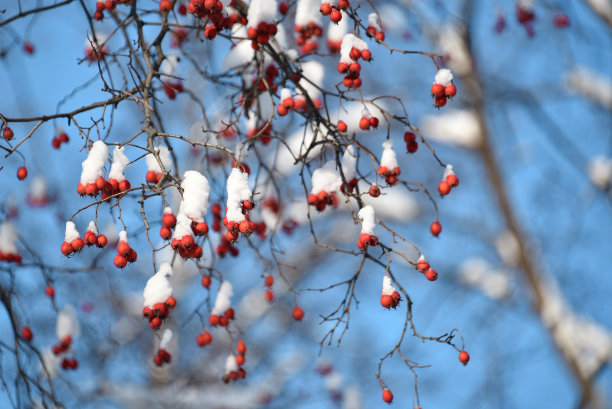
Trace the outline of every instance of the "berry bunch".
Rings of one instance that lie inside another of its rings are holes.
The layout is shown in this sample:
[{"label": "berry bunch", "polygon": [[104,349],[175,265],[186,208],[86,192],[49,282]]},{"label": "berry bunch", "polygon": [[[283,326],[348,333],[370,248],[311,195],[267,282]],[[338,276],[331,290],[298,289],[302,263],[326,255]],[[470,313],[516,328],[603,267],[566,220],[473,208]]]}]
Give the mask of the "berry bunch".
[{"label": "berry bunch", "polygon": [[368,247],[370,246],[374,246],[378,245],[378,237],[374,235],[372,235],[365,233],[361,233],[357,243],[357,245],[360,250],[364,250]]},{"label": "berry bunch", "polygon": [[308,54],[313,52],[318,49],[319,44],[316,38],[322,36],[323,30],[321,26],[312,21],[305,25],[296,24],[294,28],[295,32],[297,33],[296,42],[300,47],[299,49],[302,54]]},{"label": "berry bunch", "polygon": [[277,113],[281,116],[286,116],[289,112],[295,108],[295,100],[291,95],[291,91],[286,88],[282,88],[280,95],[280,104],[277,105]]},{"label": "berry bunch", "polygon": [[237,257],[239,253],[239,250],[224,234],[221,238],[221,242],[217,245],[216,249],[216,253],[219,257],[224,258],[228,252],[233,257]]},{"label": "berry bunch", "polygon": [[408,131],[406,131],[404,135],[404,140],[406,143],[406,148],[409,153],[415,153],[418,149],[418,143],[416,139],[416,135],[412,132]]},{"label": "berry bunch", "polygon": [[457,187],[459,183],[459,180],[455,174],[452,165],[447,165],[444,173],[442,181],[438,184],[438,190],[441,196],[445,196],[449,194],[453,188]]},{"label": "berry bunch", "polygon": [[209,331],[204,331],[196,336],[196,343],[197,343],[199,347],[203,347],[213,342],[213,338]]},{"label": "berry bunch", "polygon": [[164,208],[164,213],[162,217],[162,225],[160,229],[160,237],[164,240],[169,240],[172,235],[172,231],[175,227],[177,222],[176,216],[172,213],[172,209],[169,207]]},{"label": "berry bunch", "polygon": [[431,88],[431,94],[434,99],[434,106],[438,108],[445,106],[447,102],[447,98],[451,99],[456,96],[457,91],[456,87],[453,83],[453,74],[447,69],[440,69],[437,73],[433,84]]},{"label": "berry bunch", "polygon": [[187,11],[200,19],[209,21],[205,29],[205,37],[211,40],[215,38],[217,33],[225,29],[230,29],[237,20],[223,14],[223,10],[224,8],[222,2],[218,0],[191,0],[187,7]]},{"label": "berry bunch", "polygon": [[320,212],[324,211],[327,206],[330,205],[337,208],[338,200],[336,194],[334,193],[329,194],[327,191],[323,190],[316,194],[312,193],[307,198],[308,205],[313,206]]},{"label": "berry bunch", "polygon": [[271,37],[275,36],[278,29],[275,23],[269,23],[262,21],[258,23],[256,27],[250,25],[247,29],[247,37],[252,41],[251,45],[254,50],[258,50],[260,46],[268,43]]},{"label": "berry bunch", "polygon": [[170,295],[164,302],[156,303],[150,306],[145,306],[142,312],[143,317],[149,319],[149,325],[151,329],[156,330],[160,328],[163,322],[169,315],[171,310],[176,307],[176,299]]},{"label": "berry bunch", "polygon": [[120,239],[117,248],[117,254],[114,259],[114,265],[118,268],[122,268],[126,267],[127,263],[134,263],[137,259],[137,253],[134,249],[129,246],[127,239],[127,234],[125,231],[121,231],[119,234]]},{"label": "berry bunch", "polygon": [[98,234],[98,231],[95,225],[94,221],[91,221],[85,234],[83,239],[86,245],[90,247],[95,245],[99,248],[103,248],[107,245],[108,241],[107,237],[102,234]]},{"label": "berry bunch", "polygon": [[169,352],[167,350],[160,348],[157,353],[154,357],[154,364],[159,367],[160,367],[165,363],[170,363],[171,361],[171,356]]},{"label": "berry bunch", "polygon": [[57,135],[54,136],[52,140],[52,147],[56,149],[59,149],[62,143],[66,143],[70,140],[66,132],[61,129],[58,129]]},{"label": "berry bunch", "polygon": [[340,0],[331,2],[327,0],[322,0],[322,3],[320,7],[320,11],[323,16],[329,16],[331,22],[335,24],[342,20],[342,15],[341,10],[347,10],[350,6],[349,0]]},{"label": "berry bunch", "polygon": [[209,324],[214,327],[218,326],[225,327],[229,324],[229,321],[235,319],[235,313],[234,309],[230,307],[230,308],[226,309],[224,313],[219,315],[220,314],[210,314],[209,319]]},{"label": "berry bunch", "polygon": [[176,98],[177,93],[181,93],[185,90],[183,86],[182,81],[178,80],[179,81],[171,82],[166,82],[163,87],[166,95],[170,100],[175,100]]},{"label": "berry bunch", "polygon": [[[59,343],[53,345],[52,349],[52,353],[57,356],[69,354],[72,342],[72,337],[68,335],[62,338]],[[60,367],[65,370],[68,369],[72,369],[74,370],[78,368],[78,361],[73,357],[63,356]]]}]

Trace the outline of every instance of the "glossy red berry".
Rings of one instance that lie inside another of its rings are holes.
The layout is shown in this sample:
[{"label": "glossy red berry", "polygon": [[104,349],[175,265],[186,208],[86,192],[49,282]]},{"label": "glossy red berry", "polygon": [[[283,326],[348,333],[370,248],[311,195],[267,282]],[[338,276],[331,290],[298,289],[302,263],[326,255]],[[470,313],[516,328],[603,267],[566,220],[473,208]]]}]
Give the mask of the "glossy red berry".
[{"label": "glossy red berry", "polygon": [[299,306],[295,306],[292,313],[293,317],[296,321],[300,321],[302,320],[304,316],[304,312]]},{"label": "glossy red berry", "polygon": [[201,282],[202,286],[208,289],[210,287],[211,283],[211,277],[207,275],[204,275],[201,280]]},{"label": "glossy red berry", "polygon": [[459,180],[455,174],[449,174],[446,178],[446,182],[453,188],[459,185]]},{"label": "glossy red berry", "polygon": [[337,23],[341,21],[342,19],[342,13],[337,9],[333,9],[330,14],[329,16],[332,23]]},{"label": "glossy red berry", "polygon": [[33,334],[31,330],[28,326],[24,326],[21,330],[21,334],[22,338],[28,342],[30,342],[32,339],[33,338]]},{"label": "glossy red berry", "polygon": [[383,307],[387,309],[391,307],[393,302],[392,298],[390,295],[384,294],[381,297],[380,302]]},{"label": "glossy red berry", "polygon": [[4,128],[3,133],[3,137],[5,140],[9,140],[13,139],[14,135],[14,133],[11,128],[7,126],[7,127]]},{"label": "glossy red berry", "polygon": [[431,95],[437,98],[445,95],[445,88],[442,84],[436,83],[434,83],[431,88]]},{"label": "glossy red berry", "polygon": [[245,342],[242,340],[241,340],[237,343],[236,348],[237,353],[242,355],[246,354],[247,348]]},{"label": "glossy red berry", "polygon": [[211,334],[207,331],[204,332],[199,334],[196,339],[198,346],[202,347],[207,345],[211,343],[213,339]]},{"label": "glossy red berry", "polygon": [[345,121],[339,120],[337,124],[338,131],[341,132],[346,132],[348,128],[346,123],[344,122]]},{"label": "glossy red berry", "polygon": [[167,13],[168,12],[172,9],[172,2],[169,0],[161,0],[159,5],[160,11]]},{"label": "glossy red berry", "polygon": [[376,198],[377,197],[379,197],[381,192],[380,193],[380,189],[376,184],[372,184],[369,190],[369,195]]},{"label": "glossy red berry", "polygon": [[127,263],[127,258],[120,254],[117,254],[114,259],[114,265],[118,268],[122,268],[126,267]]},{"label": "glossy red berry", "polygon": [[54,298],[55,292],[54,288],[51,285],[47,285],[44,290],[45,295],[46,295],[51,298]]},{"label": "glossy red berry", "polygon": [[364,130],[368,130],[370,127],[371,126],[369,118],[363,117],[360,120],[359,125],[360,129]]},{"label": "glossy red berry", "polygon": [[387,388],[385,388],[382,393],[382,397],[383,401],[387,403],[391,403],[393,400],[393,395],[391,391]]},{"label": "glossy red berry", "polygon": [[452,83],[445,87],[445,93],[448,98],[452,98],[452,97],[456,96],[457,90],[455,85]]},{"label": "glossy red berry", "polygon": [[438,277],[438,274],[434,269],[430,268],[425,273],[427,279],[430,281],[436,281]]},{"label": "glossy red berry", "polygon": [[431,234],[436,237],[441,233],[442,229],[442,227],[440,223],[437,220],[431,223],[430,230]]},{"label": "glossy red berry", "polygon": [[26,167],[22,166],[23,167],[19,167],[17,171],[17,177],[19,180],[23,180],[28,176],[28,172]]},{"label": "glossy red berry", "polygon": [[442,180],[444,181],[441,181],[438,187],[438,190],[441,196],[444,196],[449,194],[451,190],[451,186],[446,180]]},{"label": "glossy red berry", "polygon": [[100,248],[104,248],[107,245],[108,241],[107,237],[105,235],[101,234],[97,236],[96,241],[96,246]]},{"label": "glossy red berry", "polygon": [[464,350],[461,350],[459,354],[459,360],[465,367],[469,361],[470,357],[468,353]]},{"label": "glossy red berry", "polygon": [[265,279],[265,283],[264,281],[266,287],[272,287],[274,283],[274,277],[272,275],[268,275]]}]

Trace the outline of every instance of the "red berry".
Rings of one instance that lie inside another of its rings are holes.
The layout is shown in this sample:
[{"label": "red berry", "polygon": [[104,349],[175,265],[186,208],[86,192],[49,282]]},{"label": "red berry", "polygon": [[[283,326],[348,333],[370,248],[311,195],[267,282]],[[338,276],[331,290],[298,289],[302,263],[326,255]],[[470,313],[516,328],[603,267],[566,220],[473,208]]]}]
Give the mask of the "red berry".
[{"label": "red berry", "polygon": [[161,0],[159,5],[160,11],[167,13],[168,12],[172,9],[172,2],[169,0]]},{"label": "red berry", "polygon": [[279,12],[283,15],[284,15],[288,12],[289,8],[288,4],[285,2],[281,2],[279,6]]},{"label": "red berry", "polygon": [[381,32],[377,32],[375,36],[377,40],[382,41],[386,40],[385,39],[385,35],[384,32],[380,31]]},{"label": "red berry", "polygon": [[14,137],[14,133],[11,128],[7,126],[7,127],[4,128],[3,133],[3,138],[6,140],[10,140]]},{"label": "red berry", "polygon": [[452,83],[445,87],[445,93],[448,98],[451,98],[455,96],[457,92],[456,86]]},{"label": "red berry", "polygon": [[236,364],[240,366],[244,365],[245,361],[245,359],[244,355],[240,354],[239,354],[235,356]]},{"label": "red berry", "polygon": [[431,88],[431,95],[437,98],[441,97],[445,95],[445,88],[442,84],[436,83],[434,83]]},{"label": "red berry", "polygon": [[447,101],[447,99],[446,95],[443,95],[439,97],[435,97],[434,101],[434,105],[439,108],[445,106]]},{"label": "red berry", "polygon": [[31,55],[34,51],[34,47],[32,43],[28,41],[25,41],[23,44],[23,48],[26,53]]},{"label": "red berry", "polygon": [[208,289],[210,287],[211,283],[211,277],[207,275],[205,275],[204,277],[203,275],[201,282],[202,286]]},{"label": "red berry", "polygon": [[558,14],[554,16],[553,21],[554,26],[560,28],[568,27],[570,25],[570,21],[567,15],[565,14]]},{"label": "red berry", "polygon": [[129,190],[131,186],[130,182],[126,179],[125,179],[119,183],[119,190],[123,192]]},{"label": "red berry", "polygon": [[22,180],[26,178],[28,174],[28,172],[26,167],[22,166],[23,167],[19,167],[17,171],[17,176],[19,180]]},{"label": "red berry", "polygon": [[55,292],[54,288],[50,285],[47,285],[44,290],[44,292],[48,297],[53,298],[54,298]]},{"label": "red berry", "polygon": [[379,119],[377,117],[371,116],[369,120],[370,124],[373,128],[377,128],[379,124]]},{"label": "red berry", "polygon": [[157,317],[153,317],[149,320],[149,324],[150,328],[156,330],[160,328],[162,324],[162,322],[161,318]]},{"label": "red berry", "polygon": [[209,317],[209,324],[212,326],[216,326],[219,324],[220,318],[219,316],[215,314],[211,314]]},{"label": "red berry", "polygon": [[350,50],[349,54],[349,58],[356,61],[357,60],[361,57],[361,52],[356,48],[354,47]]},{"label": "red berry", "polygon": [[207,345],[211,343],[213,339],[211,334],[207,331],[204,332],[199,334],[196,339],[198,346],[202,347]]},{"label": "red berry", "polygon": [[300,321],[302,320],[304,316],[304,312],[299,306],[295,306],[292,313],[293,317],[296,321]]},{"label": "red berry", "polygon": [[107,245],[108,241],[106,236],[102,234],[101,234],[97,236],[96,243],[97,247],[102,248],[103,248]]},{"label": "red berry", "polygon": [[149,183],[153,184],[157,183],[156,171],[150,170],[146,173],[146,181]]},{"label": "red berry", "polygon": [[265,294],[264,293],[265,298],[268,302],[272,302],[274,299],[274,292],[270,289],[266,289]]},{"label": "red berry", "polygon": [[438,277],[438,276],[437,272],[434,269],[430,268],[425,273],[427,279],[430,281],[436,281]]},{"label": "red berry", "polygon": [[74,239],[70,244],[75,252],[80,252],[83,248],[85,244],[83,240],[79,237],[79,238]]},{"label": "red berry", "polygon": [[338,131],[341,132],[346,132],[348,128],[346,123],[344,122],[345,121],[339,120],[337,124]]},{"label": "red berry", "polygon": [[468,353],[464,350],[461,350],[459,354],[459,360],[465,367],[469,361],[470,357]]},{"label": "red berry", "polygon": [[160,237],[164,240],[168,240],[170,239],[172,235],[172,231],[167,227],[166,226],[162,226],[160,229]]},{"label": "red berry", "polygon": [[329,16],[332,12],[332,8],[331,4],[327,3],[323,3],[320,7],[320,11],[323,16]]},{"label": "red berry", "polygon": [[415,141],[416,139],[416,135],[412,132],[407,131],[404,135],[404,140],[406,143],[410,143],[411,141]]},{"label": "red berry", "polygon": [[442,180],[444,181],[441,181],[438,187],[438,190],[441,196],[444,196],[449,194],[451,190],[451,186],[446,180]]},{"label": "red berry", "polygon": [[375,198],[380,196],[380,188],[375,184],[374,184],[370,187],[369,192],[370,196],[375,197]]},{"label": "red berry", "polygon": [[63,255],[68,256],[72,254],[74,250],[71,244],[67,242],[63,242],[62,246],[61,247],[61,251]]},{"label": "red berry", "polygon": [[209,231],[208,225],[204,222],[199,223],[195,224],[194,229],[193,227],[194,232],[197,236],[201,236],[206,235]]},{"label": "red berry", "polygon": [[242,340],[241,340],[237,343],[236,347],[236,351],[241,355],[242,355],[246,354],[247,348],[245,342]]},{"label": "red berry", "polygon": [[339,9],[333,9],[330,14],[330,21],[333,23],[337,23],[341,21],[342,19],[342,14]]},{"label": "red berry", "polygon": [[446,178],[446,182],[453,188],[459,185],[459,180],[455,174],[449,174]]},{"label": "red berry", "polygon": [[442,227],[440,223],[437,220],[431,223],[430,230],[431,234],[436,237],[441,233],[442,229]]},{"label": "red berry", "polygon": [[372,53],[369,50],[365,49],[363,50],[362,50],[360,54],[362,59],[366,61],[371,61],[372,57]]},{"label": "red berry", "polygon": [[30,342],[32,340],[33,336],[33,334],[31,330],[28,326],[24,326],[21,330],[21,336],[28,342]]},{"label": "red berry", "polygon": [[176,306],[176,300],[173,296],[169,296],[165,303],[166,306],[170,309],[174,309]]},{"label": "red berry", "polygon": [[127,261],[131,263],[135,262],[137,259],[137,252],[133,249],[131,247],[126,257]]},{"label": "red berry", "polygon": [[391,403],[393,400],[393,395],[391,391],[387,388],[386,387],[383,391],[382,396],[383,401],[387,403]]},{"label": "red berry", "polygon": [[393,300],[391,296],[386,294],[381,296],[380,302],[383,307],[387,309],[391,307],[393,302]]},{"label": "red berry", "polygon": [[104,13],[102,11],[98,10],[96,10],[93,15],[93,18],[98,21],[100,21],[104,19]]},{"label": "red berry", "polygon": [[117,254],[114,259],[114,265],[118,268],[122,268],[126,267],[127,263],[127,258],[120,254]]},{"label": "red berry", "polygon": [[272,275],[268,275],[265,279],[265,286],[268,287],[272,287],[274,283],[274,277]]},{"label": "red berry", "polygon": [[368,130],[370,127],[371,126],[369,118],[363,117],[360,120],[359,125],[360,129],[364,130]]},{"label": "red berry", "polygon": [[344,10],[350,7],[349,1],[347,0],[339,0],[337,6],[339,9]]},{"label": "red berry", "polygon": [[348,64],[344,62],[340,62],[337,67],[337,71],[342,74],[344,74],[348,72],[349,68],[349,64]]}]

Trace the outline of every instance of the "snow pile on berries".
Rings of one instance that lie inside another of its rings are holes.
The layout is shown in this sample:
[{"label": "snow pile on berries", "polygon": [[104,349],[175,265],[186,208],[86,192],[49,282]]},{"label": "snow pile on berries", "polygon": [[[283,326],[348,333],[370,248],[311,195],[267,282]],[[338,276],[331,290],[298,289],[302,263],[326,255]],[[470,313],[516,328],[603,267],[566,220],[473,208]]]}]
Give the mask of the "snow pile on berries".
[{"label": "snow pile on berries", "polygon": [[541,313],[542,319],[552,333],[555,342],[566,356],[572,357],[582,375],[586,379],[591,379],[604,364],[612,359],[612,334],[596,323],[585,317],[578,316],[567,303],[553,279],[544,279],[542,289],[542,309]]},{"label": "snow pile on berries", "polygon": [[74,240],[80,237],[75,225],[72,221],[68,221],[66,222],[65,235],[65,240],[63,240],[67,243],[71,243]]},{"label": "snow pile on berries", "polygon": [[612,79],[585,67],[578,67],[568,74],[566,81],[568,87],[575,92],[579,93],[601,105],[610,109],[612,109]]},{"label": "snow pile on berries", "polygon": [[211,313],[213,315],[223,315],[231,306],[231,298],[233,294],[232,284],[228,281],[224,281],[221,285],[218,292],[215,302],[214,307]]},{"label": "snow pile on berries", "polygon": [[382,290],[382,295],[391,295],[398,290],[394,287],[390,278],[387,274],[383,277]]},{"label": "snow pile on berries", "polygon": [[113,151],[113,160],[108,176],[108,180],[113,179],[119,182],[125,180],[124,171],[129,165],[129,160],[124,152],[126,148],[117,146]]},{"label": "snow pile on berries", "polygon": [[251,199],[252,193],[248,183],[248,174],[240,171],[238,168],[233,168],[227,180],[227,211],[226,213],[227,221],[240,222],[246,218],[242,212],[242,202]]},{"label": "snow pile on berries", "polygon": [[357,37],[353,33],[349,33],[343,36],[340,52],[340,61],[349,64],[355,61],[350,57],[350,53],[353,48],[355,48],[360,51],[367,50],[368,48],[367,43],[363,40]]},{"label": "snow pile on berries", "polygon": [[172,295],[172,287],[168,279],[173,274],[172,266],[168,263],[162,263],[158,272],[150,278],[147,282],[143,292],[144,302],[144,307],[151,307],[158,303],[165,303],[168,298]]},{"label": "snow pile on berries", "polygon": [[320,89],[322,86],[325,70],[324,66],[319,62],[312,60],[301,64],[303,78],[299,80],[299,85],[305,90],[310,99],[314,102],[320,98],[321,94]]},{"label": "snow pile on berries", "polygon": [[179,208],[179,215],[183,214],[195,222],[203,222],[206,214],[209,203],[210,186],[206,177],[196,171],[185,171],[181,185],[182,190],[183,188],[183,199]]},{"label": "snow pile on berries", "polygon": [[[154,148],[154,150],[158,155],[161,162],[165,170],[169,170],[171,165],[171,160],[170,153],[167,147],[161,145]],[[162,172],[162,169],[157,159],[153,153],[148,153],[145,158],[147,167],[149,171]]]},{"label": "snow pile on berries", "polygon": [[315,170],[312,175],[312,186],[311,193],[316,194],[322,191],[328,192],[328,194],[336,191],[340,188],[342,181],[340,175],[336,169],[336,161],[329,161],[322,167]]},{"label": "snow pile on berries", "polygon": [[175,76],[178,70],[179,58],[176,53],[169,53],[163,63],[160,72],[168,76]]},{"label": "snow pile on berries", "polygon": [[165,331],[163,332],[161,340],[160,339],[159,349],[167,349],[173,337],[173,332],[169,329],[165,329]]},{"label": "snow pile on berries", "polygon": [[227,358],[225,364],[225,373],[228,374],[232,372],[238,371],[238,365],[236,362],[236,357],[232,354],[230,353]]},{"label": "snow pile on berries", "polygon": [[257,28],[257,27],[260,22],[264,22],[268,24],[272,24],[276,18],[276,14],[278,7],[276,0],[252,0],[250,3],[247,16],[248,26]]},{"label": "snow pile on berries", "polygon": [[364,234],[374,235],[374,229],[376,225],[374,208],[370,205],[365,206],[359,211],[358,216],[362,223],[361,233]]},{"label": "snow pile on berries", "polygon": [[32,204],[41,204],[45,203],[48,199],[47,186],[47,182],[44,176],[39,174],[31,182],[28,194],[28,201]]},{"label": "snow pile on berries", "polygon": [[341,10],[342,19],[336,24],[330,23],[328,30],[328,41],[337,42],[337,48],[341,49],[342,40],[348,30],[348,19],[345,12]]},{"label": "snow pile on berries", "polygon": [[320,0],[298,0],[296,9],[295,24],[301,26],[307,26],[311,22],[315,23],[316,25],[321,26],[321,14],[319,10]]},{"label": "snow pile on berries", "polygon": [[505,298],[509,295],[511,287],[508,275],[505,271],[497,270],[487,261],[481,258],[476,257],[466,260],[459,269],[459,276],[464,283],[478,288],[491,299],[498,300]]},{"label": "snow pile on berries", "polygon": [[80,182],[84,185],[92,183],[95,183],[98,177],[102,176],[103,168],[108,158],[109,154],[107,145],[102,141],[95,141],[93,144],[86,160],[82,162],[82,172]]},{"label": "snow pile on berries", "polygon": [[595,157],[589,161],[588,168],[588,175],[591,180],[598,188],[602,189],[606,189],[610,187],[612,180],[612,158],[608,158],[604,156],[600,155]]},{"label": "snow pile on berries", "polygon": [[18,251],[16,245],[17,239],[18,237],[17,230],[13,224],[9,221],[4,221],[0,226],[0,253],[4,255],[17,255]]},{"label": "snow pile on berries", "polygon": [[440,84],[444,86],[445,87],[451,84],[453,80],[453,75],[451,71],[448,69],[444,68],[439,70],[436,74],[434,79],[434,83]]},{"label": "snow pile on berries", "polygon": [[421,124],[421,130],[426,137],[443,143],[458,145],[467,148],[474,149],[480,145],[482,138],[482,132],[476,114],[471,110],[449,110],[435,115],[429,115],[424,117]]},{"label": "snow pile on berries", "polygon": [[398,163],[395,151],[393,149],[393,139],[389,139],[382,142],[383,152],[381,157],[380,166],[385,167],[390,170],[394,169],[398,167]]},{"label": "snow pile on berries", "polygon": [[460,75],[468,74],[472,69],[472,62],[465,43],[463,39],[463,32],[465,28],[452,25],[448,25],[440,29],[438,41],[442,54],[443,54],[449,57],[449,64],[452,69]]},{"label": "snow pile on berries", "polygon": [[68,304],[62,310],[58,312],[56,324],[56,329],[57,339],[62,340],[67,337],[71,337],[73,341],[74,338],[80,334],[80,326],[74,308]]}]

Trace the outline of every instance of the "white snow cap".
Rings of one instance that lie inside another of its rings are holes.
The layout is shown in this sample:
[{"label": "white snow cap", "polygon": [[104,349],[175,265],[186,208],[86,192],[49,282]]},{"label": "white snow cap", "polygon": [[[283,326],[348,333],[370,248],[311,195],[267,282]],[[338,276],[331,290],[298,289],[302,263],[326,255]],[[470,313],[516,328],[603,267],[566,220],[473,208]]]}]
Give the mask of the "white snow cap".
[{"label": "white snow cap", "polygon": [[394,287],[390,278],[388,275],[383,276],[382,293],[384,295],[391,295],[394,294],[392,293],[397,291],[398,290]]},{"label": "white snow cap", "polygon": [[221,285],[218,292],[215,302],[214,307],[211,314],[216,315],[222,315],[225,311],[231,307],[231,298],[233,294],[232,286],[229,281],[224,281]]},{"label": "white snow cap", "polygon": [[535,0],[518,0],[518,5],[523,8],[528,10],[532,10],[534,6]]},{"label": "white snow cap", "polygon": [[94,41],[93,37],[88,34],[85,41],[85,45],[87,49],[91,48],[93,43],[94,49],[96,49],[97,50],[101,44],[105,44],[108,39],[108,35],[106,33],[98,32],[96,34],[97,43],[96,41]]},{"label": "white snow cap", "polygon": [[342,180],[340,175],[336,168],[336,161],[329,161],[322,167],[315,170],[312,175],[312,186],[311,193],[316,194],[322,191],[325,191],[329,194],[338,190],[342,184]]},{"label": "white snow cap", "polygon": [[268,24],[272,24],[276,18],[276,14],[278,9],[278,5],[276,0],[252,0],[250,3],[247,16],[248,27],[252,27],[256,28],[260,22],[265,22]]},{"label": "white snow cap", "polygon": [[445,68],[438,70],[437,74],[436,72],[434,83],[437,83],[442,85],[446,87],[447,86],[451,84],[453,79],[453,75],[451,71],[448,69]]},{"label": "white snow cap", "polygon": [[29,198],[35,200],[43,200],[47,198],[47,182],[45,178],[42,174],[37,174],[30,184],[29,194]]},{"label": "white snow cap", "polygon": [[230,353],[227,358],[225,364],[225,373],[228,374],[231,372],[236,372],[239,368],[234,355]]},{"label": "white snow cap", "polygon": [[[158,152],[159,157],[165,169],[169,171],[171,164],[171,160],[170,153],[167,147],[161,145],[154,148],[155,151]],[[145,156],[145,158],[148,170],[151,170],[157,172],[163,172],[157,160],[153,154],[150,153]]]},{"label": "white snow cap", "polygon": [[320,26],[321,24],[321,14],[319,10],[321,2],[318,0],[298,0],[296,10],[295,24],[303,27],[307,25],[312,22]]},{"label": "white snow cap", "polygon": [[374,229],[376,225],[376,220],[375,211],[373,207],[369,205],[366,205],[358,212],[358,216],[362,223],[361,233],[364,234],[374,235]]},{"label": "white snow cap", "polygon": [[210,191],[210,186],[206,177],[196,171],[186,171],[181,185],[183,191],[183,199],[180,205],[179,214],[183,214],[189,218],[197,222],[204,222],[204,216],[207,214],[208,202]]},{"label": "white snow cap", "polygon": [[427,137],[440,142],[457,145],[467,148],[474,149],[480,145],[482,138],[482,132],[476,114],[471,110],[460,110],[450,109],[436,115],[428,115],[423,118],[421,125],[421,130]]},{"label": "white snow cap", "polygon": [[466,27],[454,25],[447,25],[440,30],[438,41],[442,53],[449,56],[449,66],[456,72],[460,74],[468,74],[472,69],[472,62],[466,45],[463,39],[463,32]]},{"label": "white snow cap", "polygon": [[98,231],[96,225],[94,221],[90,221],[89,225],[88,226],[87,231],[90,231],[97,235],[98,233]]},{"label": "white snow cap", "polygon": [[[579,66],[571,71],[567,76],[566,81],[567,86],[572,90],[580,94],[609,109],[612,109],[612,79],[587,67]],[[609,15],[612,19],[612,3],[604,1],[598,0],[601,3],[607,3],[609,8]],[[591,0],[594,4],[596,0]]]},{"label": "white snow cap", "polygon": [[102,141],[95,141],[93,144],[86,160],[82,162],[82,172],[80,182],[82,184],[95,183],[98,177],[102,176],[102,171],[109,154],[107,145]]},{"label": "white snow cap", "polygon": [[287,88],[282,88],[280,92],[280,100],[281,102],[288,98],[291,98],[292,96],[291,90],[290,90]]},{"label": "white snow cap", "polygon": [[174,232],[172,238],[182,239],[185,236],[193,236],[193,232],[191,228],[192,222],[184,213],[179,213],[176,217],[177,221]]},{"label": "white snow cap", "polygon": [[349,182],[355,175],[355,168],[357,156],[355,151],[355,147],[352,145],[348,145],[343,155],[342,164],[342,169],[345,179]]},{"label": "white snow cap", "polygon": [[377,14],[375,13],[370,13],[368,16],[368,27],[372,27],[376,29],[378,31],[382,31],[380,20]]},{"label": "white snow cap", "polygon": [[349,57],[350,52],[352,48],[356,48],[361,51],[368,49],[367,43],[353,34],[349,33],[343,37],[342,42],[340,53],[341,55],[340,62],[344,62],[349,64],[354,61]]},{"label": "white snow cap", "polygon": [[453,165],[449,164],[447,164],[444,171],[443,176],[444,179],[450,175],[455,175],[454,171],[453,170]]},{"label": "white snow cap", "polygon": [[612,181],[612,158],[608,158],[600,155],[590,160],[588,164],[588,171],[589,177],[594,184],[599,188],[604,189],[609,187]]},{"label": "white snow cap", "polygon": [[126,231],[124,230],[123,230],[119,232],[119,241],[122,242],[128,242],[127,235]]},{"label": "white snow cap", "polygon": [[396,154],[393,149],[393,140],[389,139],[382,143],[383,148],[383,152],[381,158],[380,165],[387,167],[389,171],[393,170],[394,168],[398,167],[398,163],[397,159]]},{"label": "white snow cap", "polygon": [[118,182],[125,180],[124,171],[126,168],[130,166],[128,157],[124,154],[125,147],[116,146],[113,151],[113,160],[108,176],[109,179],[114,179]]},{"label": "white snow cap", "polygon": [[176,53],[168,53],[163,63],[160,72],[168,76],[175,76],[178,70],[179,58]]},{"label": "white snow cap", "polygon": [[163,332],[161,340],[160,339],[159,349],[167,349],[171,341],[173,336],[173,332],[169,329],[165,329],[165,331]]},{"label": "white snow cap", "polygon": [[173,214],[171,207],[165,207],[163,213],[166,214]]},{"label": "white snow cap", "polygon": [[299,82],[300,86],[304,89],[309,97],[313,100],[320,98],[322,92],[318,89],[322,86],[325,70],[323,65],[317,61],[313,60],[301,64],[303,77]]},{"label": "white snow cap", "polygon": [[17,230],[13,224],[13,223],[9,221],[4,221],[0,226],[0,252],[7,254],[19,254],[16,245],[18,235]]},{"label": "white snow cap", "polygon": [[144,302],[144,306],[152,307],[155,303],[164,303],[172,294],[172,288],[168,279],[173,273],[172,266],[166,262],[161,264],[159,271],[148,280],[143,292]]},{"label": "white snow cap", "polygon": [[490,298],[496,300],[502,299],[509,295],[511,288],[508,274],[502,270],[496,269],[487,261],[481,258],[475,257],[467,260],[462,264],[459,270],[459,275],[462,281],[469,285],[479,288],[482,292]]},{"label": "white snow cap", "polygon": [[[328,29],[328,40],[335,41],[341,41],[345,35],[348,30],[348,21],[349,19],[344,11],[341,11],[342,19],[336,24],[330,22]],[[325,1],[327,0],[322,0]]]},{"label": "white snow cap", "polygon": [[76,229],[75,224],[71,221],[67,221],[66,223],[65,236],[65,242],[69,243],[76,239],[80,237],[79,233]]},{"label": "white snow cap", "polygon": [[350,385],[345,389],[343,399],[343,404],[342,409],[362,409],[363,406],[360,392],[361,388],[356,385]]},{"label": "white snow cap", "polygon": [[68,304],[62,310],[58,312],[56,324],[56,332],[58,340],[63,340],[66,336],[70,336],[74,340],[76,336],[78,336],[80,332],[80,326],[74,308]]},{"label": "white snow cap", "polygon": [[237,168],[233,168],[227,180],[227,192],[228,196],[227,201],[227,212],[226,214],[228,222],[230,221],[239,222],[245,219],[244,215],[242,213],[242,202],[251,199],[252,193],[248,183],[248,174],[242,172]]}]

